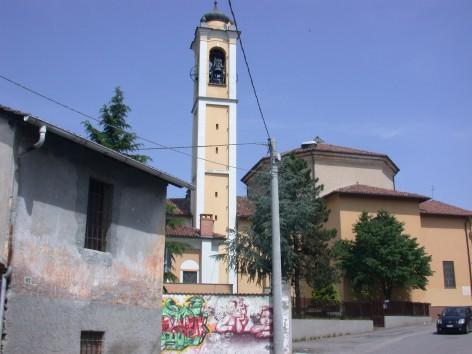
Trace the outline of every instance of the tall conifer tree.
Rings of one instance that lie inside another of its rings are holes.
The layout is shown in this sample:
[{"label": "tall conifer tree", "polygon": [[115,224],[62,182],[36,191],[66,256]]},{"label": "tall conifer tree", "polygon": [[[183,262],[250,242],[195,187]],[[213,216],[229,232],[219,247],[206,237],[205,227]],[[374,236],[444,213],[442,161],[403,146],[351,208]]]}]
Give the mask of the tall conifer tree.
[{"label": "tall conifer tree", "polygon": [[137,140],[136,134],[129,131],[131,127],[127,122],[127,116],[131,109],[124,102],[123,90],[116,86],[114,95],[108,105],[104,104],[100,111],[100,120],[99,124],[103,130],[96,129],[89,121],[84,121],[83,124],[88,135],[91,140],[104,146],[112,149],[140,162],[146,163],[152,160],[149,156],[134,153],[143,146],[135,141]]},{"label": "tall conifer tree", "polygon": [[[336,230],[327,230],[324,226],[329,214],[324,201],[319,195],[323,187],[312,179],[311,171],[306,162],[292,154],[284,157],[280,165],[279,182],[280,229],[281,233],[282,271],[284,277],[291,281],[295,291],[296,309],[298,315],[301,311],[301,283],[304,279],[312,288],[323,289],[332,285],[336,278],[336,271],[332,264],[330,241],[336,236]],[[250,219],[252,226],[249,232],[236,234],[232,241],[227,242],[227,253],[217,257],[227,262],[228,266],[240,273],[248,275],[250,279],[259,283],[271,275],[271,250],[272,246],[270,173],[259,173],[249,193],[249,198],[253,204],[255,211]]]}]

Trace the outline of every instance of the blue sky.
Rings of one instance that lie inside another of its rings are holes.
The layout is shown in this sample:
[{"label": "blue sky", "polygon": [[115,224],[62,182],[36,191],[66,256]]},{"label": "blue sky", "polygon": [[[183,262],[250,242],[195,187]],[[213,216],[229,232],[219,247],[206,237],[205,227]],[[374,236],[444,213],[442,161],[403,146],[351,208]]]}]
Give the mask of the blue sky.
[{"label": "blue sky", "polygon": [[[302,142],[319,135],[329,143],[387,153],[401,169],[396,179],[397,189],[429,195],[434,184],[434,198],[472,210],[472,142],[472,0],[324,0],[259,1],[232,0],[270,130],[282,151],[297,147]],[[1,1],[0,43],[0,73],[85,112],[97,116],[100,106],[110,100],[115,86],[120,85],[124,91],[127,104],[132,108],[129,120],[137,134],[167,145],[191,145],[191,127],[192,83],[188,75],[194,61],[189,46],[201,15],[212,8],[212,0],[65,1],[61,0],[33,1]],[[0,103],[29,112],[82,135],[81,117],[0,80]],[[242,59],[239,54],[238,73],[238,142],[262,142],[266,139]],[[170,151],[152,152],[154,166],[190,181],[190,159]],[[266,152],[263,147],[243,146],[238,149],[238,167],[249,168]],[[229,14],[226,1],[220,1],[220,9]],[[174,189],[169,194],[178,196],[184,192]],[[239,193],[244,194],[244,187],[239,185]]]}]

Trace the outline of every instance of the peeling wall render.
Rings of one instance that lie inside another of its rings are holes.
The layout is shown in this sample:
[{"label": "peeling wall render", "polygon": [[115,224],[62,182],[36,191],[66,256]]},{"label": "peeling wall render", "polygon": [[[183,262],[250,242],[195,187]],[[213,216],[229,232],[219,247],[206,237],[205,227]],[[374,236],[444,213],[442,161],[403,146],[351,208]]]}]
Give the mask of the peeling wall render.
[{"label": "peeling wall render", "polygon": [[[139,354],[158,353],[160,345],[160,313],[163,266],[166,182],[53,134],[48,134],[45,144],[39,150],[27,150],[37,139],[37,129],[0,113],[0,156],[8,155],[16,170],[14,176],[17,189],[11,264],[13,271],[7,297],[8,304],[5,316],[4,354],[33,353],[79,353],[81,331],[104,331],[104,353],[134,353]],[[107,249],[103,252],[84,248],[87,219],[87,207],[90,177],[113,185],[111,224],[107,237]],[[1,184],[0,194],[2,201],[7,194]],[[0,174],[1,182],[6,180],[5,174]],[[9,139],[12,144],[5,144],[5,137]],[[4,235],[2,227],[1,242]]]}]

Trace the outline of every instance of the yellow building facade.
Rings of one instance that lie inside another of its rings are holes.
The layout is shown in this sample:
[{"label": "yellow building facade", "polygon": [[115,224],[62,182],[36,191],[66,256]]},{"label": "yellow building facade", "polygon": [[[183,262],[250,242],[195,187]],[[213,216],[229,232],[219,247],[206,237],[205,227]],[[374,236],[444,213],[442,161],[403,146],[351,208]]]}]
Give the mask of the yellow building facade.
[{"label": "yellow building facade", "polygon": [[[418,194],[398,191],[395,186],[395,176],[400,170],[389,157],[384,154],[328,144],[319,139],[301,144],[301,147],[287,152],[305,160],[312,171],[312,176],[318,178],[320,183],[324,185],[323,196],[331,213],[325,227],[336,230],[338,239],[354,240],[355,236],[353,232],[353,227],[363,211],[374,214],[381,210],[388,211],[404,224],[405,233],[416,238],[420,244],[432,258],[431,267],[433,271],[426,290],[398,291],[394,294],[395,299],[430,303],[433,315],[446,306],[472,306],[471,286],[472,282],[471,254],[472,246],[472,231],[471,226],[472,212],[434,200]],[[242,178],[250,190],[255,172],[267,168],[268,159],[263,158]],[[348,281],[342,281],[339,286],[340,297],[345,301],[353,300],[355,296]],[[305,286],[302,296],[311,297],[311,289]]]}]

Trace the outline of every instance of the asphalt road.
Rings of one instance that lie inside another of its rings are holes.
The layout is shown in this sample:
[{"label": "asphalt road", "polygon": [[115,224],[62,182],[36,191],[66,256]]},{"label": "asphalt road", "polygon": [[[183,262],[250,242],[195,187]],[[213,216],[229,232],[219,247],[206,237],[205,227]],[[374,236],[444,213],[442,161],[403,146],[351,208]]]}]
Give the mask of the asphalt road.
[{"label": "asphalt road", "polygon": [[435,325],[429,325],[402,327],[404,328],[384,329],[377,329],[373,332],[362,334],[336,337],[307,342],[299,342],[293,344],[293,353],[340,354],[365,354],[369,353],[380,354],[472,354],[472,332],[466,335],[458,334],[437,335],[435,332]]}]

